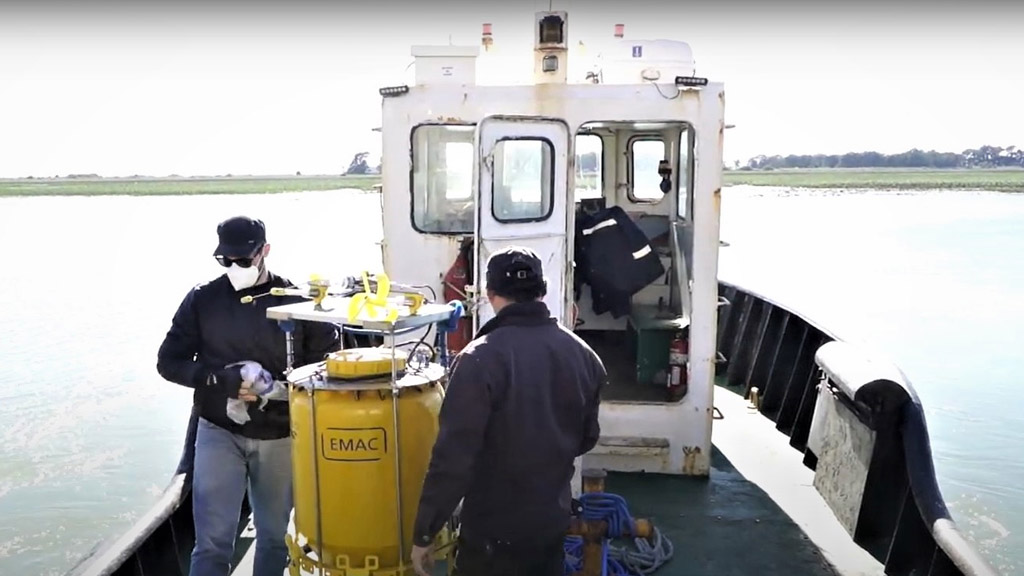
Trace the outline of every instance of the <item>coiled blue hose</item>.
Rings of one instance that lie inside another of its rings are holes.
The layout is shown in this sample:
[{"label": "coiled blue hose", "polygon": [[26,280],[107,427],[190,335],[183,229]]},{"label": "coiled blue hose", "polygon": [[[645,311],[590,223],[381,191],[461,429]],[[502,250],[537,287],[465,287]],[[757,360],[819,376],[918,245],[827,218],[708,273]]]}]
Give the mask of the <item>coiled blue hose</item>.
[{"label": "coiled blue hose", "polygon": [[[626,502],[621,496],[602,492],[581,494],[580,500],[583,506],[582,519],[593,521],[605,521],[608,527],[606,539],[602,543],[602,576],[646,576],[653,573],[672,557],[674,551],[671,542],[655,527],[651,540],[640,538],[633,538],[637,550],[629,550],[611,545],[610,541],[632,533],[635,529],[635,522],[629,512]],[[567,536],[564,545],[565,552],[564,573],[570,575],[580,571],[582,567],[582,538],[578,536]]]}]

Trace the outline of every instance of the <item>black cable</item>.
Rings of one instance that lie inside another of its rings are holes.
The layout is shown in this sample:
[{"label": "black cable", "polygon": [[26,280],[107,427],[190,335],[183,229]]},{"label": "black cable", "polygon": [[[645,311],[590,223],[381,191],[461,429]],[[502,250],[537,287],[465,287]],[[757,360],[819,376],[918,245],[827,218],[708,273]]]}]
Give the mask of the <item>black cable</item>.
[{"label": "black cable", "polygon": [[410,287],[415,288],[425,288],[431,292],[431,300],[435,302],[437,301],[437,297],[436,292],[434,288],[428,285],[410,285]]}]

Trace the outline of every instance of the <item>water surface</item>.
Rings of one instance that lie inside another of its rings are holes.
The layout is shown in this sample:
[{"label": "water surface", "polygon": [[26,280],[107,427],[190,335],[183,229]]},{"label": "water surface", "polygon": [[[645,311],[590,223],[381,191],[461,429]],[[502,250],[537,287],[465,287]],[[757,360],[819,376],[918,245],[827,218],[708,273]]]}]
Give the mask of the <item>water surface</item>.
[{"label": "water surface", "polygon": [[[241,212],[260,217],[267,223],[273,269],[300,282],[313,272],[335,277],[380,265],[380,197],[343,191],[253,196],[0,198],[0,303],[0,519],[0,574],[61,574],[100,540],[121,532],[157,499],[178,462],[190,403],[188,390],[162,380],[155,370],[156,352],[178,303],[192,285],[221,273],[212,256],[216,222]],[[926,407],[941,487],[959,522],[1008,575],[1024,564],[1024,432],[1015,394],[1024,360],[1012,338],[1024,320],[1024,301],[1017,295],[1024,282],[1024,195],[959,192],[843,194],[734,186],[724,191],[722,237],[733,245],[721,250],[721,275],[796,306],[844,336],[865,341],[895,359],[914,383]]]}]

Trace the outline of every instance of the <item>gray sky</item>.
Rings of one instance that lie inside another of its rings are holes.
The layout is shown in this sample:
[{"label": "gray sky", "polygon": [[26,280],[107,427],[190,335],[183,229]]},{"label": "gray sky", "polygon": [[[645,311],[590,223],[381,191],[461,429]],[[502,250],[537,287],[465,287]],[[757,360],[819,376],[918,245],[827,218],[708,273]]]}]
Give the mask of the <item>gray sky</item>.
[{"label": "gray sky", "polygon": [[[482,21],[493,22],[495,42],[511,73],[531,73],[532,12],[548,8],[548,1],[408,2],[378,0],[361,6],[308,2],[135,4],[123,3],[36,3],[0,6],[0,176],[94,173],[105,175],[153,174],[338,173],[360,149],[378,154],[379,86],[407,81],[410,44],[478,44]],[[681,39],[692,44],[699,75],[726,82],[727,121],[738,126],[727,133],[726,158],[744,160],[756,154],[821,153],[874,150],[891,154],[915,147],[955,152],[985,144],[1024,146],[1024,72],[1024,8],[994,3],[793,3],[757,8],[738,2],[574,1],[551,2],[555,8],[568,9],[571,40],[583,40],[588,54],[610,38],[615,23],[624,23],[627,37]]]}]

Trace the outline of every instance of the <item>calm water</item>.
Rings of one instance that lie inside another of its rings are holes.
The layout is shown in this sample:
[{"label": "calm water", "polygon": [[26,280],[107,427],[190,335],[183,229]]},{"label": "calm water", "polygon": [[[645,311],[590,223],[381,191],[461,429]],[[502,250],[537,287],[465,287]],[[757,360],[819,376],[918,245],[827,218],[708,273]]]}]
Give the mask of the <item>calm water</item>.
[{"label": "calm water", "polygon": [[[179,458],[190,398],[187,390],[164,381],[155,373],[155,354],[176,306],[192,284],[221,273],[211,257],[216,221],[240,212],[261,216],[267,223],[274,270],[300,281],[313,272],[334,276],[380,265],[379,197],[357,193],[329,192],[297,195],[130,198],[0,198],[0,303],[0,574],[60,575],[97,542],[126,528],[162,491]],[[1015,399],[1024,362],[1011,337],[1024,321],[1024,302],[1016,295],[1024,280],[1024,196],[951,192],[903,194],[861,193],[833,194],[736,187],[724,192],[722,237],[732,245],[722,250],[721,275],[792,303],[848,338],[864,340],[893,358],[913,381],[926,406],[942,489],[963,528],[1007,574],[1024,567],[1024,432]]]}]

